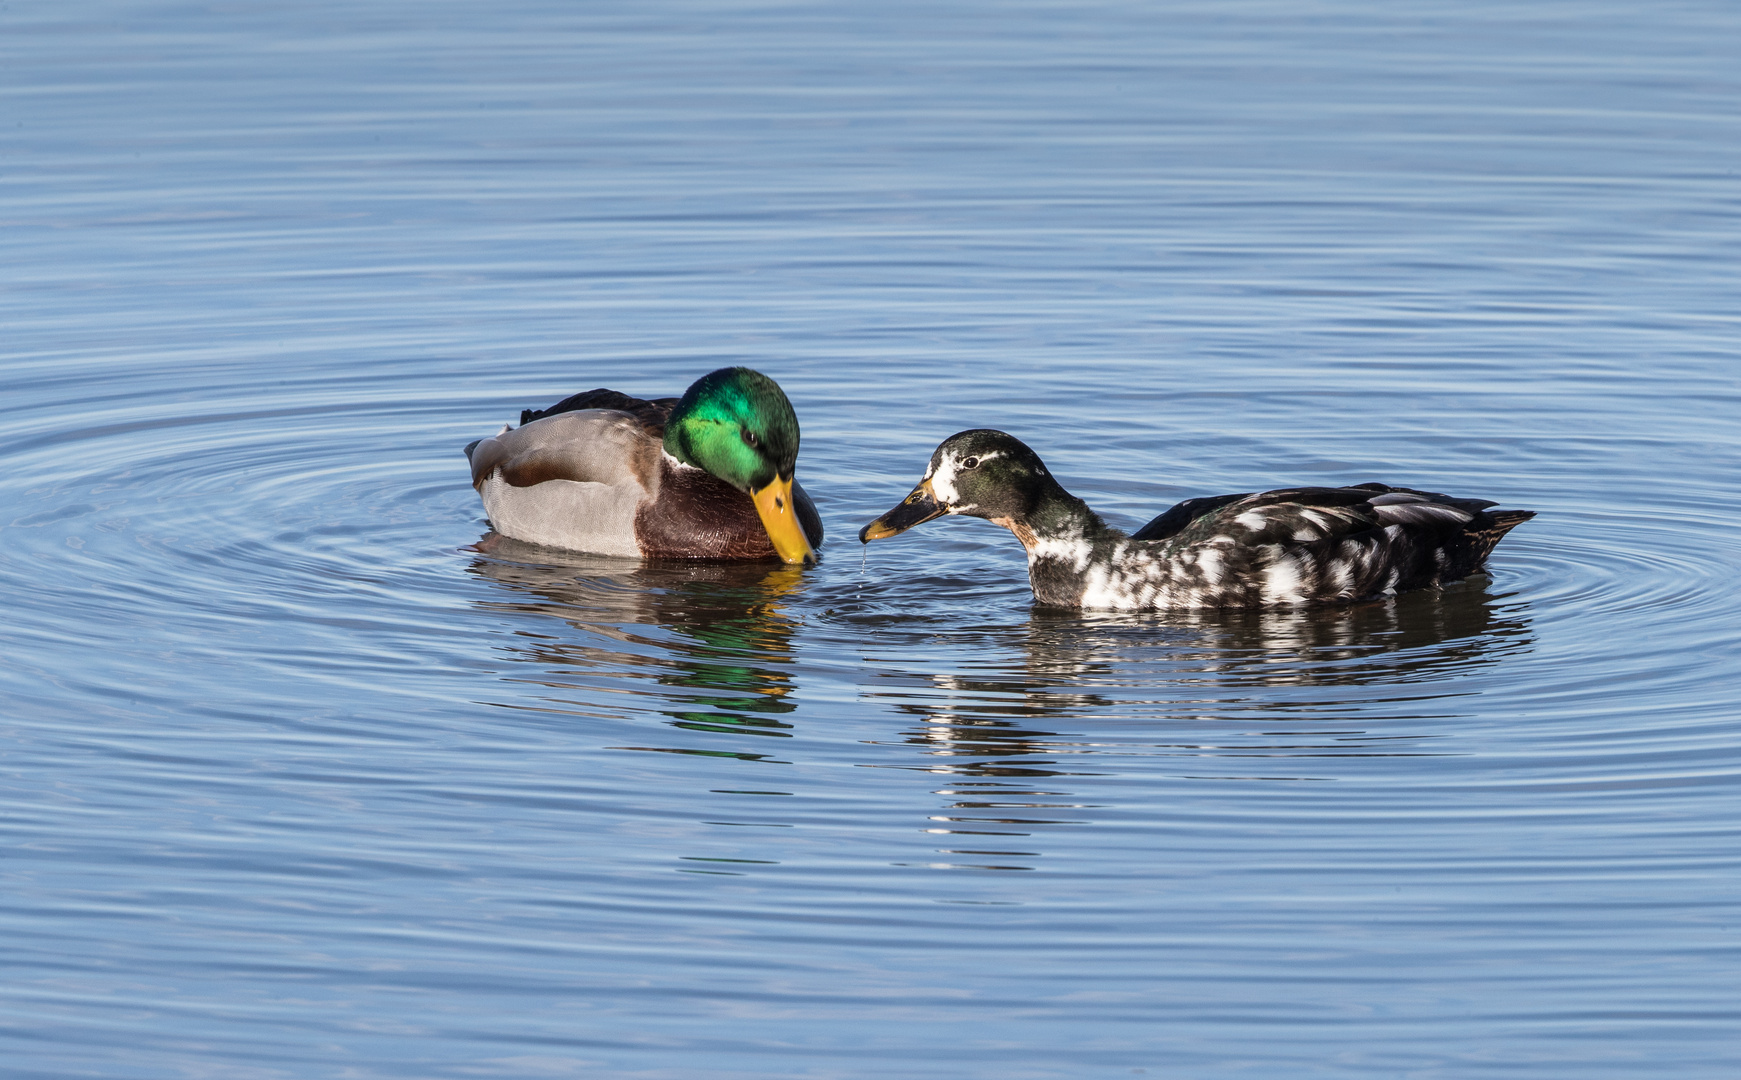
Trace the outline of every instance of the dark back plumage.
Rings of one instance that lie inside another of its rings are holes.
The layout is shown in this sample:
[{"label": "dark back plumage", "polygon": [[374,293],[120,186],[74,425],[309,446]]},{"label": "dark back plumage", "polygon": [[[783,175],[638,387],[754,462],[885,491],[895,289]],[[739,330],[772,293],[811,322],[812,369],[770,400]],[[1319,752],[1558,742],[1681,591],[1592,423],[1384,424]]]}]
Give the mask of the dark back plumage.
[{"label": "dark back plumage", "polygon": [[606,388],[598,388],[573,394],[547,409],[528,409],[521,411],[520,426],[539,419],[565,412],[597,409],[624,412],[633,416],[662,439],[664,426],[679,398],[642,399]]},{"label": "dark back plumage", "polygon": [[[1214,551],[1219,577],[1198,587],[1211,604],[1253,605],[1280,594],[1328,600],[1357,600],[1455,581],[1478,569],[1506,532],[1536,515],[1528,511],[1489,511],[1495,502],[1372,483],[1339,488],[1303,487],[1187,500],[1163,513],[1132,535],[1132,539],[1155,546],[1156,554],[1194,567],[1198,553]],[[1285,590],[1269,568],[1278,565],[1279,552],[1286,555]]]}]

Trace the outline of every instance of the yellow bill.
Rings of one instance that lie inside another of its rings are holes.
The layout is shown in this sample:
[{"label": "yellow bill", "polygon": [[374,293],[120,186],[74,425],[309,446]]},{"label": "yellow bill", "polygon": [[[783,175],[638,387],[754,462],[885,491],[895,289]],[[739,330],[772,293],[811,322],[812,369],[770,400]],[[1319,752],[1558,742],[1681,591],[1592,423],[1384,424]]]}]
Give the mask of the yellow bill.
[{"label": "yellow bill", "polygon": [[792,491],[794,480],[777,478],[764,487],[751,493],[757,510],[768,536],[778,555],[787,563],[798,564],[815,562],[815,553],[796,515]]}]

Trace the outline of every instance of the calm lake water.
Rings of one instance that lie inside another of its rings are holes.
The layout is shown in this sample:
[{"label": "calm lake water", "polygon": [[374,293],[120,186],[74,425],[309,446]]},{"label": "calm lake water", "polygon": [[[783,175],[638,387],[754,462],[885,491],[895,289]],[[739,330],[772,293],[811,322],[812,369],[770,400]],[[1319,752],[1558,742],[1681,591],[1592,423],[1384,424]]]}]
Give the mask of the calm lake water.
[{"label": "calm lake water", "polygon": [[[548,1077],[1734,1077],[1741,1067],[1741,539],[1735,518],[1741,463],[1741,12],[1731,3],[712,4],[406,3],[205,6],[92,2],[0,6],[0,650],[0,1059],[9,1078]],[[861,552],[853,532],[907,492],[939,439],[968,426],[1001,426],[1030,442],[1076,494],[1127,526],[1184,497],[1292,484],[1389,481],[1537,509],[1476,579],[1387,603],[1296,613],[1113,617],[1035,609],[1016,542],[982,521],[942,521]],[[579,388],[673,395],[705,370],[741,362],[780,379],[804,423],[800,472],[830,530],[821,566],[656,566],[476,544],[488,531],[460,447]]]}]

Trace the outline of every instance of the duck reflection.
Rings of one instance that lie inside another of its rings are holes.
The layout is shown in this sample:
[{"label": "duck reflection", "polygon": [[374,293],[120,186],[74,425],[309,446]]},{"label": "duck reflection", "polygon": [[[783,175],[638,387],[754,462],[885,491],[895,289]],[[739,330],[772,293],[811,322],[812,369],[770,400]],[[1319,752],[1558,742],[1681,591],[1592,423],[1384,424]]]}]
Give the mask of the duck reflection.
[{"label": "duck reflection", "polygon": [[[564,554],[565,565],[551,565],[549,551],[493,534],[478,545],[469,571],[498,585],[508,598],[482,602],[489,609],[550,615],[586,632],[579,640],[525,629],[517,632],[511,647],[517,658],[537,665],[538,673],[516,675],[565,694],[553,700],[583,713],[604,715],[599,706],[616,695],[645,695],[647,679],[658,684],[659,709],[674,727],[725,734],[789,737],[792,725],[780,718],[792,712],[792,623],[783,603],[801,581],[798,567],[760,563],[661,563]],[[646,750],[759,759],[766,754],[638,746]]]},{"label": "duck reflection", "polygon": [[1134,662],[1164,669],[1154,673],[1188,684],[1211,684],[1222,689],[1291,686],[1388,686],[1466,676],[1533,647],[1526,616],[1486,590],[1483,574],[1436,591],[1413,593],[1358,605],[1280,609],[1233,609],[1178,613],[1146,621],[1035,609],[1028,646],[1027,671],[1055,678],[1091,677]]},{"label": "duck reflection", "polygon": [[[1068,779],[1128,771],[1134,758],[1178,758],[1184,776],[1221,779],[1326,780],[1325,758],[1428,756],[1458,714],[1456,700],[1479,690],[1482,671],[1534,647],[1527,614],[1487,590],[1482,576],[1445,589],[1351,607],[1219,612],[1144,617],[1035,609],[1018,641],[987,637],[982,654],[924,674],[884,672],[869,695],[883,698],[912,721],[900,736],[921,758],[907,767],[945,779],[935,793],[948,799],[925,827],[934,835],[1019,837],[1089,820],[1075,791],[1094,783]],[[996,853],[976,845],[938,849],[953,854]],[[1011,864],[934,864],[1009,869]]]}]

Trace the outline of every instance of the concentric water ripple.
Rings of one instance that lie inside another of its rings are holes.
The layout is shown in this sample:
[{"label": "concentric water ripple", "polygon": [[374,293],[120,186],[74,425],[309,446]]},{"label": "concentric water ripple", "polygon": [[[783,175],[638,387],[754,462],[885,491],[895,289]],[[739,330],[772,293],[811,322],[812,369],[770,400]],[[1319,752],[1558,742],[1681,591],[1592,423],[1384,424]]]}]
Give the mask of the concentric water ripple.
[{"label": "concentric water ripple", "polygon": [[[489,538],[453,449],[476,429],[477,403],[434,395],[406,399],[375,378],[282,392],[270,409],[223,407],[248,395],[251,386],[205,388],[216,404],[185,410],[184,393],[127,396],[98,410],[64,399],[66,424],[16,435],[5,446],[14,479],[10,589],[63,641],[68,613],[100,638],[154,626],[159,643],[364,686],[371,676],[448,655],[440,639],[465,640],[468,617],[510,626],[504,654],[535,668],[506,680],[584,696],[621,681],[611,708],[714,734],[787,737],[799,653],[815,654],[858,699],[924,717],[1070,717],[1189,725],[1207,716],[1307,714],[1334,700],[1344,709],[1455,708],[1479,672],[1517,708],[1582,715],[1631,708],[1614,687],[1663,695],[1694,711],[1717,703],[1707,671],[1683,657],[1689,627],[1716,651],[1735,637],[1723,616],[1734,596],[1728,534],[1717,522],[1651,506],[1651,491],[1632,492],[1622,512],[1553,506],[1505,543],[1490,573],[1441,591],[1344,609],[1135,617],[1056,613],[1030,607],[1018,551],[996,530],[959,522],[873,550],[861,568],[850,530],[879,507],[875,491],[842,499],[843,480],[806,467],[831,512],[829,558],[819,571],[590,561]],[[123,650],[82,673],[114,692],[152,680]],[[34,579],[25,568],[53,555],[57,575]],[[706,685],[714,677],[744,682],[721,698]],[[552,673],[573,668],[594,680],[571,683]]]},{"label": "concentric water ripple", "polygon": [[[339,6],[0,12],[14,114],[0,134],[8,232],[0,384],[0,838],[0,1060],[18,1077],[1052,1077],[1733,1076],[1741,835],[1735,364],[1735,13],[1719,6],[1464,5],[1425,20],[1376,5],[1056,9],[604,7]],[[1013,538],[981,521],[939,521],[861,551],[855,530],[907,492],[939,439],[973,425],[1011,430],[1110,520],[1133,526],[1180,498],[1288,484],[1392,481],[1539,511],[1468,581],[1375,604],[1292,611],[1133,615],[1036,609]],[[599,384],[654,395],[736,362],[778,377],[804,424],[800,473],[829,530],[822,566],[648,564],[541,550],[491,536],[460,449],[529,407]]]},{"label": "concentric water ripple", "polygon": [[[946,522],[860,554],[851,534],[902,482],[857,484],[849,451],[814,438],[804,461],[832,535],[821,568],[659,564],[564,555],[495,538],[480,515],[457,448],[507,409],[469,399],[462,382],[394,396],[366,383],[294,387],[268,409],[237,408],[246,385],[137,396],[85,412],[63,386],[32,410],[71,418],[11,437],[4,586],[14,599],[13,735],[34,747],[20,765],[82,758],[57,784],[83,790],[72,819],[20,814],[15,832],[80,830],[86,904],[152,920],[178,910],[224,942],[252,923],[214,905],[247,880],[289,939],[401,955],[367,914],[394,903],[448,925],[415,946],[439,993],[584,996],[491,978],[507,928],[554,972],[596,935],[661,939],[603,967],[597,992],[651,966],[713,994],[759,985],[768,1009],[797,1009],[829,965],[765,970],[766,957],[795,945],[820,956],[883,940],[905,957],[963,951],[968,921],[912,911],[1051,911],[1083,946],[1067,962],[1047,944],[1016,967],[1059,993],[1037,1015],[1080,1024],[1065,987],[1142,984],[1118,949],[1150,888],[1180,895],[1173,936],[1121,949],[1163,952],[1223,988],[1274,974],[1279,938],[1265,883],[1306,874],[1335,896],[1397,881],[1441,899],[1370,917],[1365,934],[1441,940],[1435,966],[1455,984],[1483,986],[1478,966],[1554,968],[1522,944],[1472,951],[1449,944],[1505,921],[1563,938],[1575,907],[1518,908],[1489,889],[1546,890],[1577,879],[1700,882],[1733,869],[1724,826],[1652,827],[1736,776],[1724,671],[1734,639],[1731,534],[1647,488],[1611,493],[1603,510],[1556,493],[1498,552],[1490,572],[1446,588],[1348,608],[1136,617],[1033,608],[1019,551],[1005,533],[976,522]],[[283,962],[271,947],[200,946],[177,932],[153,932],[122,963],[173,970],[191,954],[231,983]],[[288,969],[331,989],[260,1014],[316,1032],[357,989],[334,962],[313,958]],[[248,1019],[169,979],[124,1009],[168,998],[255,1046]],[[701,976],[681,946],[708,923],[748,937]],[[657,877],[760,883],[761,900],[709,901],[656,884]],[[1345,945],[1320,955],[1358,984],[1392,977]],[[1244,864],[1232,904],[1211,905],[1204,872]],[[1298,1040],[1314,1013],[1285,988],[1270,1006]],[[1059,465],[1117,487],[1121,460],[1088,455]],[[997,924],[989,943],[1047,934],[1025,916]],[[793,935],[777,921],[814,919],[821,903],[847,921]],[[178,875],[184,893],[133,892],[124,879]],[[1237,1027],[1231,998],[1190,1022]],[[899,460],[921,461],[933,431],[911,431]],[[47,908],[12,907],[15,927],[56,921]],[[1626,919],[1633,891],[1607,889],[1604,909]],[[25,966],[59,977],[67,966],[31,949]],[[852,991],[837,1007],[877,1011],[876,992]],[[1115,1004],[1095,1022],[1139,1019],[1146,1009]],[[1502,491],[1528,486],[1497,468],[1481,480]],[[1559,990],[1599,1010],[1609,990]],[[461,911],[477,902],[509,905],[481,922]],[[132,820],[151,820],[158,839],[137,845]],[[51,786],[27,782],[18,799],[50,798]],[[1113,891],[1083,908],[1085,888]]]}]

